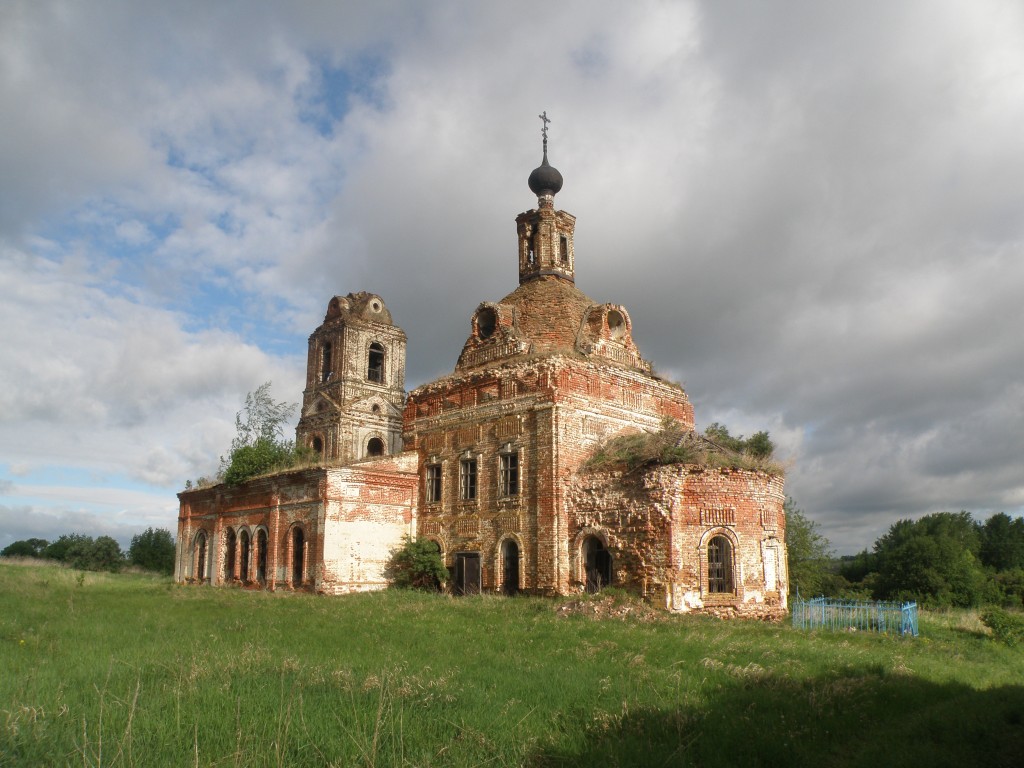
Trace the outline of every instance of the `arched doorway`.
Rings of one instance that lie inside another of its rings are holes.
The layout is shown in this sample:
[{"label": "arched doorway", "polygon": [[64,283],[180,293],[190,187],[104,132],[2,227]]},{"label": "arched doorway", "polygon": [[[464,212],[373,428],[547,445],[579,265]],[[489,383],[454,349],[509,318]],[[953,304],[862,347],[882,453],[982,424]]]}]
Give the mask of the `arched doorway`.
[{"label": "arched doorway", "polygon": [[239,539],[240,547],[240,560],[239,577],[242,583],[247,583],[250,579],[251,539],[248,531],[243,530],[240,535]]},{"label": "arched doorway", "polygon": [[586,537],[582,544],[582,553],[585,575],[586,591],[593,594],[612,583],[612,560],[611,555],[606,549],[601,539],[592,535]]},{"label": "arched doorway", "polygon": [[367,444],[367,455],[373,457],[383,456],[385,453],[385,445],[383,440],[377,436],[369,440]]},{"label": "arched doorway", "polygon": [[207,573],[206,567],[207,553],[207,536],[205,531],[200,531],[196,538],[196,544],[195,548],[197,553],[196,572],[197,579],[200,581],[205,581]]},{"label": "arched doorway", "polygon": [[708,544],[707,554],[708,558],[708,590],[712,593],[730,593],[734,592],[732,545],[726,537],[718,535],[712,538]]},{"label": "arched doorway", "polygon": [[513,539],[506,539],[502,544],[501,548],[502,570],[502,592],[507,595],[514,595],[520,590],[519,569],[520,556],[518,544]]},{"label": "arched doorway", "polygon": [[237,544],[237,537],[235,531],[229,528],[226,533],[226,538],[225,555],[223,571],[223,577],[225,581],[230,581],[234,579],[236,550]]},{"label": "arched doorway", "polygon": [[267,559],[267,535],[265,530],[261,529],[257,532],[256,547],[257,564],[256,569],[256,580],[261,584],[266,583]]},{"label": "arched doorway", "polygon": [[296,526],[292,532],[292,582],[293,586],[299,586],[303,583],[304,565],[304,534],[302,528]]}]

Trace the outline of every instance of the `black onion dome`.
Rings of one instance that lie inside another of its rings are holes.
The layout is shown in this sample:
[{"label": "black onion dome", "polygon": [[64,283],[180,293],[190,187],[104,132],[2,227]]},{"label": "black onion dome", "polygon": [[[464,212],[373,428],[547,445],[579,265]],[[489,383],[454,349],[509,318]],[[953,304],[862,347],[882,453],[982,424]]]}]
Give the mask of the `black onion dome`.
[{"label": "black onion dome", "polygon": [[541,165],[532,171],[528,180],[529,187],[538,196],[546,194],[556,195],[560,190],[563,183],[563,178],[560,172],[549,164],[545,150]]}]

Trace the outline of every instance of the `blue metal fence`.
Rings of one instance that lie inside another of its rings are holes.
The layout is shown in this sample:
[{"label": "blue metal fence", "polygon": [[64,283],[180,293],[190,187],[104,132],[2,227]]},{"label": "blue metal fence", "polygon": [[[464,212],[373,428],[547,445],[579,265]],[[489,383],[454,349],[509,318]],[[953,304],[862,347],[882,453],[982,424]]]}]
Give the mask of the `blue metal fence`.
[{"label": "blue metal fence", "polygon": [[855,630],[918,636],[918,612],[916,602],[873,602],[835,599],[820,597],[805,601],[798,596],[791,603],[792,624],[797,629],[810,630],[821,628],[836,631]]}]

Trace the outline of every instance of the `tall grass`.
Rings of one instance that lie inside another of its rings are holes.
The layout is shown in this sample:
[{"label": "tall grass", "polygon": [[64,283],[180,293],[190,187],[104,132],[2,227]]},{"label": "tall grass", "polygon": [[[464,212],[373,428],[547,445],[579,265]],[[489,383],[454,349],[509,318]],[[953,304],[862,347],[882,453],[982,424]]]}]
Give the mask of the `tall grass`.
[{"label": "tall grass", "polygon": [[856,633],[800,634],[788,626],[612,611],[625,617],[581,615],[544,599],[464,598],[394,592],[338,598],[177,586],[166,580],[133,575],[81,574],[51,567],[0,567],[0,765],[151,766],[702,765],[1015,765],[1024,748],[1024,654],[994,641],[971,614],[922,615],[922,638],[911,640]]}]

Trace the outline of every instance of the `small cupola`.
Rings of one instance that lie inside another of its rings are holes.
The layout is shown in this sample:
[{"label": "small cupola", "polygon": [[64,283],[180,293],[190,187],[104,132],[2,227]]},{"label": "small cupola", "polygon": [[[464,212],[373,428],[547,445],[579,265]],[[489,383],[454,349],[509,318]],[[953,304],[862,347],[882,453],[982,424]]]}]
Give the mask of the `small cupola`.
[{"label": "small cupola", "polygon": [[539,116],[542,121],[543,152],[541,165],[532,171],[528,180],[529,189],[538,196],[538,207],[519,215],[516,220],[519,245],[519,268],[520,284],[528,280],[547,275],[556,276],[574,283],[574,268],[573,235],[575,219],[571,214],[554,209],[554,197],[562,188],[563,178],[560,172],[549,163],[547,151],[548,139],[547,133],[549,120],[544,112]]}]

